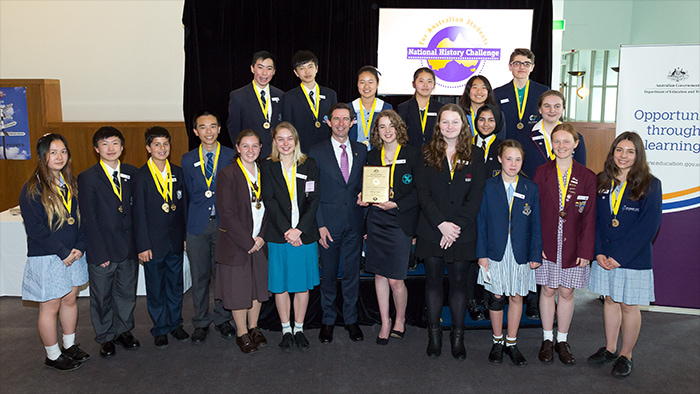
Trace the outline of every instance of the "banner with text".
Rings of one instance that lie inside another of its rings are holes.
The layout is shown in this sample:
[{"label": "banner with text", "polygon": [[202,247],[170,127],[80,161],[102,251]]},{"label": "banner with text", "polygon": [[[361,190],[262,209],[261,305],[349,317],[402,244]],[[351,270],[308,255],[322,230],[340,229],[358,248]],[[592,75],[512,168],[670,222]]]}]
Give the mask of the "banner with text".
[{"label": "banner with text", "polygon": [[29,160],[31,157],[31,149],[29,135],[29,127],[27,107],[26,87],[0,87],[0,159],[21,160]]}]

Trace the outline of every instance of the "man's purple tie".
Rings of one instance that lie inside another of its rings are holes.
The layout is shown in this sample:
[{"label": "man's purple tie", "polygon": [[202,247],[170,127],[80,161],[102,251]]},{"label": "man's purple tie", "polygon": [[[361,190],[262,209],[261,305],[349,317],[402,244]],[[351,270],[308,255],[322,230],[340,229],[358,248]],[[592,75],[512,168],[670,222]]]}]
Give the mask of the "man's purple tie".
[{"label": "man's purple tie", "polygon": [[345,144],[341,144],[340,146],[342,150],[340,164],[342,174],[346,183],[348,182],[349,176],[349,162]]}]

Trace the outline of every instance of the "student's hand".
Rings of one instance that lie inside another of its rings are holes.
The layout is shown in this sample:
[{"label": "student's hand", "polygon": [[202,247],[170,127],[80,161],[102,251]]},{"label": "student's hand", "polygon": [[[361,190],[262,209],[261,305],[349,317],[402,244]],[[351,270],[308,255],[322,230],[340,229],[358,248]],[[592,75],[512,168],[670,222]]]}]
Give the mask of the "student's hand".
[{"label": "student's hand", "polygon": [[596,260],[599,265],[600,266],[604,269],[609,270],[613,267],[611,267],[608,265],[608,260],[606,256],[602,254],[600,254],[596,256]]},{"label": "student's hand", "polygon": [[72,249],[71,254],[75,256],[75,259],[76,261],[83,257],[83,252],[77,249]]},{"label": "student's hand", "polygon": [[257,236],[259,237],[254,238],[254,246],[248,252],[249,255],[258,251],[264,246],[265,242],[262,237]]},{"label": "student's hand", "polygon": [[547,259],[548,260],[546,255],[544,251],[543,249],[542,254],[543,259]]},{"label": "student's hand", "polygon": [[452,243],[458,238],[461,232],[461,228],[452,222],[445,221],[438,225],[438,228],[444,237]]},{"label": "student's hand", "polygon": [[151,249],[149,249],[147,250],[142,252],[138,254],[139,261],[143,262],[144,263],[148,262],[153,258]]},{"label": "student's hand", "polygon": [[607,259],[608,267],[609,265],[610,269],[613,269],[621,267],[621,266],[614,258],[610,257]]},{"label": "student's hand", "polygon": [[576,263],[579,267],[584,267],[590,264],[590,260],[579,257],[578,256]]},{"label": "student's hand", "polygon": [[530,267],[531,269],[535,269],[541,266],[541,263],[535,262],[531,262],[533,261],[529,262]]},{"label": "student's hand", "polygon": [[482,266],[488,273],[489,269],[488,258],[479,258],[478,260],[478,264],[481,268]]},{"label": "student's hand", "polygon": [[321,246],[328,250],[329,246],[328,242],[334,242],[334,241],[330,234],[328,229],[324,226],[319,228],[320,237],[319,242]]},{"label": "student's hand", "polygon": [[444,235],[441,237],[440,246],[443,249],[447,249],[452,246],[452,245],[454,241],[452,240],[451,240]]},{"label": "student's hand", "polygon": [[[300,238],[302,234],[302,231],[295,228],[290,228],[284,233],[284,237],[286,241],[294,246],[300,246],[301,242]],[[298,243],[298,245],[294,244]]]},{"label": "student's hand", "polygon": [[183,244],[183,251],[186,251],[187,249],[186,245],[186,241],[184,241]]},{"label": "student's hand", "polygon": [[105,262],[99,265],[101,266],[99,267],[106,268],[110,265],[110,261],[107,261]]},{"label": "student's hand", "polygon": [[62,261],[66,267],[69,267],[75,260],[73,253],[70,253],[66,258],[62,260]]},{"label": "student's hand", "polygon": [[358,192],[356,204],[363,207],[366,207],[370,204],[362,201],[362,193],[360,192],[359,194]]},{"label": "student's hand", "polygon": [[383,210],[389,210],[397,208],[397,204],[395,202],[391,201],[389,201],[381,203],[373,204]]}]

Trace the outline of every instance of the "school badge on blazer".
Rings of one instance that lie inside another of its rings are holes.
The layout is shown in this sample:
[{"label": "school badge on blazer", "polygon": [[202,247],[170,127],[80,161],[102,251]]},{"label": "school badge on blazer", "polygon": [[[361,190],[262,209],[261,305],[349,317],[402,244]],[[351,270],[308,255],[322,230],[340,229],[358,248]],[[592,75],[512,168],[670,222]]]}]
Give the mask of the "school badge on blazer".
[{"label": "school badge on blazer", "polygon": [[528,203],[525,203],[523,210],[523,214],[526,216],[529,216],[531,213],[532,212],[530,207]]}]

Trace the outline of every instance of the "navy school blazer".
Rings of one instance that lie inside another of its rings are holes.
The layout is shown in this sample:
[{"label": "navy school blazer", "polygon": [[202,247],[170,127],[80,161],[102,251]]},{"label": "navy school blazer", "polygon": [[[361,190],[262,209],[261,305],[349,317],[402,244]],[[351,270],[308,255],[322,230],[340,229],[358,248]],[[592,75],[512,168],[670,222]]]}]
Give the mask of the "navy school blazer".
[{"label": "navy school blazer", "polygon": [[331,137],[331,131],[324,120],[329,110],[333,104],[337,103],[337,95],[335,91],[329,88],[318,85],[319,87],[319,105],[318,120],[321,124],[320,128],[316,128],[314,124],[316,120],[306,98],[306,96],[300,85],[284,93],[283,100],[282,120],[292,123],[299,133],[300,147],[303,152],[310,152],[310,148],[319,143],[326,140]]},{"label": "navy school blazer", "polygon": [[270,122],[271,126],[268,130],[262,126],[266,121],[252,83],[248,83],[242,87],[231,92],[229,97],[227,127],[232,144],[234,144],[239,133],[243,130],[248,129],[252,129],[257,132],[260,137],[262,143],[260,157],[266,157],[270,154],[272,145],[271,131],[281,122],[282,116],[282,103],[283,91],[269,84],[270,96],[270,103],[272,106],[272,112]]},{"label": "navy school blazer", "polygon": [[423,132],[421,126],[420,112],[415,96],[407,101],[400,103],[397,108],[397,112],[407,125],[407,132],[409,139],[409,144],[419,149],[431,140],[437,118],[437,114],[442,107],[444,105],[431,97],[428,106],[428,111],[424,133]]},{"label": "navy school blazer", "polygon": [[506,127],[505,139],[517,139],[518,134],[529,133],[532,128],[540,119],[537,104],[540,96],[550,88],[544,85],[531,80],[522,121],[524,128],[518,130],[517,125],[520,121],[518,111],[517,99],[515,93],[513,79],[504,85],[494,89],[494,95],[503,114]]}]

